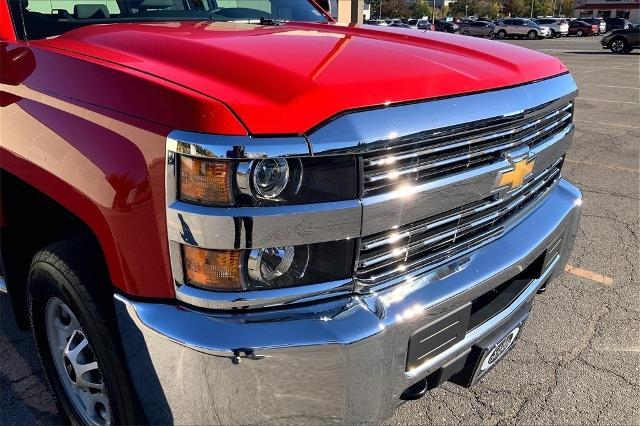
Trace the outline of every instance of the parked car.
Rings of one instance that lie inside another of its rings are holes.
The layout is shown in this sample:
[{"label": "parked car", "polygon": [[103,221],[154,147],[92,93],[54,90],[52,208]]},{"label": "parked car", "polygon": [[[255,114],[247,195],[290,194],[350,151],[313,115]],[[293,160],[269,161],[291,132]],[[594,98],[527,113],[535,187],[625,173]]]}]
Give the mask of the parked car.
[{"label": "parked car", "polygon": [[629,29],[631,22],[626,19],[622,18],[604,18],[604,20],[606,24],[606,29],[609,31],[620,29]]},{"label": "parked car", "polygon": [[[573,117],[577,85],[559,59],[505,43],[468,43],[464,50],[448,35],[413,33],[414,42],[366,27],[338,25],[312,1],[264,0],[257,2],[219,2],[213,11],[194,0],[65,0],[71,19],[51,11],[51,1],[0,1],[0,236],[0,290],[23,328],[32,331],[42,365],[64,424],[242,425],[247,424],[382,424],[404,400],[416,399],[447,381],[468,387],[491,378],[491,369],[527,331],[526,321],[536,296],[563,272],[576,236],[582,203],[581,192],[561,176],[561,167],[574,135]],[[542,383],[547,372],[522,371],[528,382]],[[537,318],[550,333],[555,329],[555,317]]]},{"label": "parked car", "polygon": [[545,38],[550,35],[550,30],[547,28],[542,28],[534,22],[529,19],[513,18],[499,20],[494,30],[497,37],[501,39],[509,37],[526,37],[530,39]]},{"label": "parked car", "polygon": [[611,31],[605,34],[601,41],[602,48],[609,49],[614,53],[628,53],[634,49],[640,48],[640,26],[636,25],[630,25],[628,29],[619,29]]},{"label": "parked car", "polygon": [[454,22],[449,22],[444,20],[440,20],[436,19],[435,22],[435,30],[441,32],[455,33],[458,32],[459,28],[458,24],[452,23]]},{"label": "parked car", "polygon": [[396,21],[394,21],[387,25],[390,27],[405,28],[410,28],[408,29],[415,28],[410,25],[402,22]]},{"label": "parked car", "polygon": [[597,25],[597,30],[596,35],[603,34],[606,32],[607,26],[606,22],[601,18],[589,18],[587,19],[580,19],[583,21],[589,24],[593,25]]},{"label": "parked car", "polygon": [[538,18],[537,21],[539,25],[545,26],[550,29],[551,37],[556,37],[567,36],[568,34],[569,25],[567,20],[562,18]]},{"label": "parked car", "polygon": [[431,30],[431,27],[432,23],[430,20],[426,19],[419,19],[416,24],[416,28],[420,30]]},{"label": "parked car", "polygon": [[459,27],[460,34],[464,35],[471,36],[494,37],[494,33],[495,25],[492,23],[481,21],[466,21],[461,23]]},{"label": "parked car", "polygon": [[569,23],[569,30],[568,35],[574,35],[580,37],[594,35],[599,31],[599,25],[591,24],[581,20],[574,20]]},{"label": "parked car", "polygon": [[380,26],[389,26],[389,24],[384,20],[375,19],[371,19],[369,20],[365,20],[363,23],[367,25]]},{"label": "parked car", "polygon": [[408,19],[404,21],[403,22],[408,25],[412,28],[417,29],[417,27],[418,19]]}]

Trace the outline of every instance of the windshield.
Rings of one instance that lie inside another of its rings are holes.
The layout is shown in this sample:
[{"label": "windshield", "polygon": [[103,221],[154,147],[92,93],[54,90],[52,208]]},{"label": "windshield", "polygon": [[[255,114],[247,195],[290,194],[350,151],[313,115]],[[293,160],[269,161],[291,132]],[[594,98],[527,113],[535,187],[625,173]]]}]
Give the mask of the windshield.
[{"label": "windshield", "polygon": [[285,21],[327,22],[326,17],[308,0],[9,0],[14,23],[20,37],[31,40],[57,36],[82,26],[107,23],[194,20],[231,21],[268,24],[270,25]]}]

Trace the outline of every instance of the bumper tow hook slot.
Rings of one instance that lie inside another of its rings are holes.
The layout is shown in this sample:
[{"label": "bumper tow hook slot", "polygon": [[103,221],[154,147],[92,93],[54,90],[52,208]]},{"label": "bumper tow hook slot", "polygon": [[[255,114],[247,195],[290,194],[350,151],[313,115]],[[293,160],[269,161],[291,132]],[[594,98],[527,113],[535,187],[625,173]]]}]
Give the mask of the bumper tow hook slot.
[{"label": "bumper tow hook slot", "polygon": [[400,399],[403,400],[415,400],[419,399],[425,395],[428,389],[427,379],[425,378],[408,388],[401,394]]}]

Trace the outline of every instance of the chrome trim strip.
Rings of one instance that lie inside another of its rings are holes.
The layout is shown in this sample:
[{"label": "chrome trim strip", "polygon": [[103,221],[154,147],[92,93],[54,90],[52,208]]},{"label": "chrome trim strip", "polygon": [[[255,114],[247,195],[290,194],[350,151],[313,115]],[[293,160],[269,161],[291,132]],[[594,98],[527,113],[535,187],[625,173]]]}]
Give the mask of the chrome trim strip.
[{"label": "chrome trim strip", "polygon": [[360,237],[361,215],[361,205],[359,200],[342,201],[314,204],[268,207],[215,208],[195,205],[175,200],[167,209],[168,234],[171,240],[190,245],[211,249],[240,249],[261,248],[285,245],[301,245]]},{"label": "chrome trim strip", "polygon": [[309,134],[308,139],[313,155],[331,155],[341,153],[360,153],[383,148],[394,142],[394,146],[404,138],[462,125],[490,120],[512,118],[516,116],[527,116],[532,109],[535,114],[541,113],[540,107],[551,109],[554,105],[571,102],[577,92],[577,86],[570,73],[556,77],[516,87],[469,95],[462,95],[449,98],[349,113],[337,118]]},{"label": "chrome trim strip", "polygon": [[2,277],[0,277],[0,293],[8,293],[8,291],[5,279]]},{"label": "chrome trim strip", "polygon": [[189,132],[176,130],[170,133],[167,140],[167,149],[172,152],[207,158],[226,159],[250,159],[300,156],[309,156],[311,151],[305,137],[274,137],[262,138],[247,136],[233,136],[217,135]]},{"label": "chrome trim strip", "polygon": [[308,285],[301,287],[294,287],[244,292],[214,292],[200,289],[186,285],[176,287],[176,295],[177,299],[192,305],[204,308],[217,310],[261,308],[313,301],[331,294],[333,296],[343,296],[352,293],[354,284],[352,279]]},{"label": "chrome trim strip", "polygon": [[[511,167],[508,161],[504,159],[495,163],[474,168],[413,186],[407,184],[395,191],[363,198],[362,237],[389,230],[430,217],[489,196],[494,192],[497,173]],[[558,160],[570,147],[575,127],[571,124],[562,131],[551,136],[531,149],[530,156],[536,158],[533,174],[540,174]]]},{"label": "chrome trim strip", "polygon": [[[563,181],[558,175],[557,180],[553,183],[542,193],[536,198],[528,208],[518,213],[501,226],[491,229],[484,233],[473,237],[472,240],[457,244],[448,248],[445,252],[450,252],[454,253],[451,257],[438,261],[432,260],[441,257],[441,253],[435,253],[405,265],[406,274],[398,276],[396,271],[388,271],[377,275],[373,275],[369,278],[358,277],[356,280],[357,292],[365,292],[377,291],[382,288],[391,287],[400,283],[407,279],[407,276],[414,276],[426,273],[431,270],[436,270],[443,265],[451,262],[451,258],[463,258],[471,253],[482,249],[482,247],[490,243],[504,235],[526,218],[532,212],[545,202],[550,193]],[[510,204],[506,207],[510,209],[515,207]],[[467,249],[459,250],[465,246],[469,246]]]},{"label": "chrome trim strip", "polygon": [[[433,162],[424,162],[416,166],[408,167],[397,169],[384,173],[367,173],[365,180],[368,182],[374,182],[387,178],[391,175],[395,177],[405,174],[449,164],[455,162],[469,159],[518,146],[542,134],[551,130],[570,119],[573,114],[566,114],[566,115],[542,129],[521,139],[486,148],[481,150],[469,152],[465,154]],[[383,165],[390,161],[398,161],[443,151],[464,146],[471,146],[478,141],[482,140],[486,140],[501,136],[506,136],[515,133],[514,131],[505,131],[507,132],[498,133],[480,138],[472,139],[462,142],[450,145],[443,145],[432,148],[428,148],[405,154],[397,155],[391,155],[391,158],[382,158],[364,161],[370,166]],[[545,120],[538,120],[535,124],[530,123],[522,128],[531,127]]]}]

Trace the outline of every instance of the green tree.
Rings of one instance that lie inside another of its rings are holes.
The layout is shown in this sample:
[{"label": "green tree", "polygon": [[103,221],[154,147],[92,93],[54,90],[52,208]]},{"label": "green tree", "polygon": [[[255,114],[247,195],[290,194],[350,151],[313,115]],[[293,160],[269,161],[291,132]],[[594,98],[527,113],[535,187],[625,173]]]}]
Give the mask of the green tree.
[{"label": "green tree", "polygon": [[497,17],[503,5],[497,0],[458,0],[449,4],[449,15],[458,17],[467,16],[474,16],[492,18]]},{"label": "green tree", "polygon": [[431,18],[433,13],[433,9],[431,5],[428,0],[417,0],[413,8],[412,16],[419,19],[425,16]]}]

